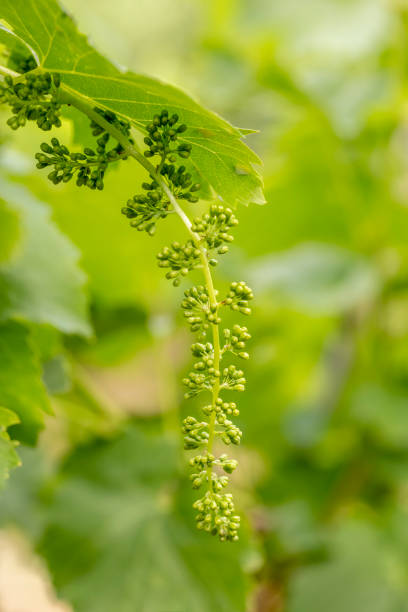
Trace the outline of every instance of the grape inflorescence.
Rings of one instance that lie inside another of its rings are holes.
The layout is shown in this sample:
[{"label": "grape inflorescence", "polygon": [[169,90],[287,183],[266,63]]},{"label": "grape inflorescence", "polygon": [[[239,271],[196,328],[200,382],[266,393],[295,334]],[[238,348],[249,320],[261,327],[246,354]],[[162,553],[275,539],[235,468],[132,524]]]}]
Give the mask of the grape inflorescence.
[{"label": "grape inflorescence", "polygon": [[[157,254],[158,265],[166,270],[166,277],[177,287],[192,271],[202,269],[206,283],[185,290],[181,308],[192,333],[198,335],[191,347],[195,361],[192,369],[183,379],[186,400],[208,393],[212,399],[202,404],[202,421],[191,415],[183,420],[184,449],[200,451],[189,460],[192,468],[191,480],[193,489],[202,491],[201,497],[194,502],[197,527],[218,537],[222,541],[237,541],[240,519],[236,513],[232,495],[225,492],[231,474],[237,466],[237,462],[225,453],[217,454],[217,440],[227,446],[239,445],[242,433],[232,420],[240,414],[237,404],[223,397],[226,392],[244,392],[246,383],[244,372],[233,363],[224,363],[229,357],[248,360],[247,343],[250,338],[247,328],[237,323],[220,331],[223,309],[231,309],[235,314],[250,315],[253,292],[243,281],[233,281],[223,298],[213,286],[210,268],[218,264],[217,256],[227,253],[229,244],[233,241],[232,231],[239,222],[233,210],[219,201],[211,203],[206,212],[186,224],[191,236],[185,243],[173,242]],[[179,115],[164,109],[153,117],[146,127],[144,159],[148,160],[149,177],[141,186],[143,192],[129,198],[122,210],[133,228],[153,236],[158,221],[175,212],[180,213],[178,202],[193,206],[199,201],[201,187],[189,161],[193,146],[186,140],[187,125],[179,121]],[[38,169],[51,169],[47,178],[55,185],[75,180],[77,186],[100,190],[104,188],[105,174],[110,164],[127,159],[130,149],[117,142],[118,132],[134,147],[130,124],[108,109],[92,108],[90,130],[96,146],[72,152],[54,136],[49,143],[43,142],[36,156]],[[7,75],[0,87],[0,101],[9,104],[12,115],[6,123],[15,130],[33,120],[44,132],[61,126],[60,75],[34,70],[15,80]],[[224,345],[220,344],[220,334],[224,339]]]}]

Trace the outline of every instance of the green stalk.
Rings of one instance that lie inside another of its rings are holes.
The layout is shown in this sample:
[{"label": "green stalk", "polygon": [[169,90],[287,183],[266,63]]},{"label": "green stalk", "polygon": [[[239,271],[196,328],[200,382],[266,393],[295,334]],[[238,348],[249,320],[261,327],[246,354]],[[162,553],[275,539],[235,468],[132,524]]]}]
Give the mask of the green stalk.
[{"label": "green stalk", "polygon": [[[210,416],[209,423],[209,436],[207,446],[207,454],[212,454],[215,432],[215,419],[216,415],[215,408],[219,396],[220,384],[220,378],[217,376],[212,392],[212,405],[213,409]],[[210,307],[215,307],[216,309],[215,314],[217,314],[218,306],[211,273],[205,253],[201,255],[202,251],[200,251],[200,256],[203,263],[203,269],[210,302]],[[213,343],[214,353],[214,369],[219,371],[221,355],[220,349],[219,324],[212,324]],[[208,465],[207,470],[208,489],[211,494],[212,492],[212,465]]]}]

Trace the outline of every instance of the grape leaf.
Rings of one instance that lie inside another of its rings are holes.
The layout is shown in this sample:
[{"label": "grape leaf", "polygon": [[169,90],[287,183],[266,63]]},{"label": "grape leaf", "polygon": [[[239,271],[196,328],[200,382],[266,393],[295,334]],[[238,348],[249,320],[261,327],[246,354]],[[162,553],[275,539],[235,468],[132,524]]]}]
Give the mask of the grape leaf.
[{"label": "grape leaf", "polygon": [[10,262],[0,265],[0,320],[15,317],[23,318],[32,322],[49,324],[63,332],[89,335],[90,329],[87,319],[87,306],[84,291],[85,276],[78,266],[78,253],[66,237],[62,235],[50,219],[49,213],[45,205],[35,199],[24,189],[8,183],[0,179],[0,185],[3,196],[7,198],[9,208],[20,215],[22,236],[18,251]]},{"label": "grape leaf", "polygon": [[224,200],[232,204],[238,202],[245,204],[252,202],[263,204],[262,181],[254,166],[261,161],[241,140],[247,131],[235,128],[215,114],[205,109],[179,89],[147,76],[121,72],[91,47],[84,36],[79,33],[70,17],[62,11],[55,0],[3,0],[0,10],[0,18],[4,27],[11,31],[31,49],[41,67],[61,74],[63,84],[98,107],[111,110],[134,125],[139,131],[143,131],[153,115],[164,108],[177,113],[189,128],[180,140],[194,144],[190,160],[203,180],[207,181]]},{"label": "grape leaf", "polygon": [[12,425],[18,424],[20,420],[16,414],[10,410],[0,407],[0,490],[2,489],[9,476],[9,472],[11,469],[20,465],[20,460],[15,450],[16,442],[10,439],[7,429]]},{"label": "grape leaf", "polygon": [[43,426],[43,417],[45,412],[50,413],[49,403],[46,391],[41,379],[41,370],[30,342],[29,331],[22,324],[12,321],[0,324],[0,354],[1,358],[0,379],[0,405],[16,413],[21,423],[12,425],[10,432],[13,437],[30,444],[35,443],[39,431]]},{"label": "grape leaf", "polygon": [[219,546],[215,539],[186,526],[186,521],[180,517],[174,507],[173,495],[177,481],[177,452],[173,445],[161,437],[144,434],[131,425],[123,436],[109,442],[97,442],[77,451],[65,468],[47,519],[48,525],[40,545],[40,551],[47,559],[59,592],[79,612],[133,612],[137,610],[148,612],[245,612],[245,579],[238,562],[240,546]]}]

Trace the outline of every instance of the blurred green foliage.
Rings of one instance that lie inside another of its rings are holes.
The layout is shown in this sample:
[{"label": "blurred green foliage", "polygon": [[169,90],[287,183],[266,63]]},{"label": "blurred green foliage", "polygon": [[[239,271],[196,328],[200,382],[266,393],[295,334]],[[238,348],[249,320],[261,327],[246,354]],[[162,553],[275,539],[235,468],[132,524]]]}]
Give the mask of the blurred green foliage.
[{"label": "blurred green foliage", "polygon": [[[172,218],[154,239],[132,232],[119,214],[122,203],[143,174],[134,164],[121,168],[102,193],[83,192],[70,185],[54,188],[32,169],[39,134],[28,128],[12,137],[1,126],[4,205],[0,202],[0,297],[17,266],[27,271],[22,289],[31,296],[29,313],[21,311],[16,291],[11,306],[18,317],[29,317],[33,372],[42,363],[54,410],[39,447],[9,481],[0,513],[4,525],[15,520],[31,534],[36,547],[49,561],[57,589],[80,610],[148,610],[154,612],[408,612],[408,287],[407,76],[408,4],[403,0],[221,0],[93,1],[66,0],[65,5],[99,50],[120,64],[179,84],[234,124],[259,129],[247,139],[263,160],[268,206],[238,209],[240,221],[230,258],[219,269],[224,284],[238,276],[253,282],[257,297],[251,330],[253,357],[248,365],[248,391],[242,398],[240,423],[245,435],[240,452],[241,472],[234,483],[247,519],[247,535],[238,547],[223,547],[190,530],[192,514],[179,448],[178,423],[184,407],[176,379],[186,370],[186,338],[178,308],[179,295],[163,281],[154,257],[170,236],[182,237],[182,230]],[[93,338],[66,335],[88,332],[81,268],[86,273]],[[75,114],[63,126],[67,136],[77,141],[85,127]],[[26,190],[14,207],[15,185],[21,182]],[[0,405],[9,391],[5,382],[0,391]],[[34,196],[50,207],[51,219],[45,212]],[[17,322],[9,332],[25,335]],[[7,351],[0,353],[2,370],[7,360]],[[32,276],[34,266],[40,266],[43,273]]]}]

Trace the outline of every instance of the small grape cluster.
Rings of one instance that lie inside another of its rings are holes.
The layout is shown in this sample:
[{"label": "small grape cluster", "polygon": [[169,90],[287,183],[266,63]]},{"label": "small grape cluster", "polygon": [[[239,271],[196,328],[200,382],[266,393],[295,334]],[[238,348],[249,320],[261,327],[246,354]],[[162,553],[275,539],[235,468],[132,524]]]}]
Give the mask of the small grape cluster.
[{"label": "small grape cluster", "polygon": [[53,126],[57,127],[61,126],[60,112],[61,106],[57,99],[57,92],[60,85],[60,78],[58,74],[54,74],[53,77],[47,72],[37,74],[29,72],[17,80],[13,80],[11,76],[7,75],[4,80],[4,84],[0,84],[0,103],[6,103],[11,107],[12,116],[6,121],[11,129],[15,130],[25,125],[27,121],[35,121],[40,129],[48,132]]},{"label": "small grape cluster", "polygon": [[224,243],[229,243],[233,241],[233,236],[227,232],[238,224],[238,220],[231,209],[214,203],[210,208],[209,212],[200,217],[194,219],[192,227],[193,231],[203,238],[208,250],[217,249],[218,254],[225,254],[228,250],[228,246]]}]

